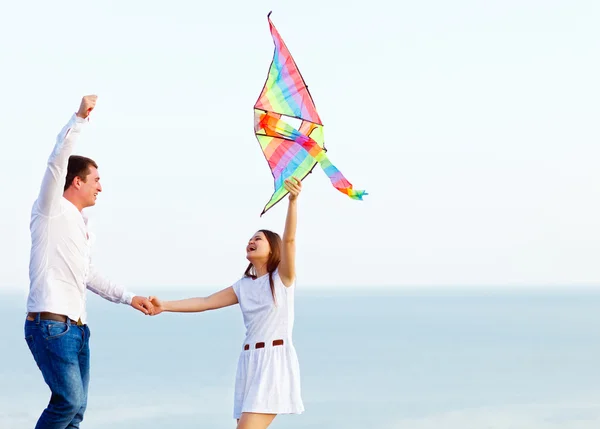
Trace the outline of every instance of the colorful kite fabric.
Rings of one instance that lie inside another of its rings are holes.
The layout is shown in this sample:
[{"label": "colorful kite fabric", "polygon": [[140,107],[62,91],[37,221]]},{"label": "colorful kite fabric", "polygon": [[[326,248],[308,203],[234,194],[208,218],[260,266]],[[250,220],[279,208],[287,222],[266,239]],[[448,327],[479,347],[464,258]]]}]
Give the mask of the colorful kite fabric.
[{"label": "colorful kite fabric", "polygon": [[336,189],[354,199],[361,200],[367,193],[361,190],[354,190],[352,185],[328,159],[324,145],[323,126],[307,87],[291,55],[272,22],[268,14],[270,29],[275,46],[275,52],[266,83],[259,98],[254,107],[255,121],[255,133],[271,169],[274,178],[275,190],[270,200],[263,209],[262,215],[288,194],[283,182],[293,176],[301,180],[305,178],[318,162]]}]

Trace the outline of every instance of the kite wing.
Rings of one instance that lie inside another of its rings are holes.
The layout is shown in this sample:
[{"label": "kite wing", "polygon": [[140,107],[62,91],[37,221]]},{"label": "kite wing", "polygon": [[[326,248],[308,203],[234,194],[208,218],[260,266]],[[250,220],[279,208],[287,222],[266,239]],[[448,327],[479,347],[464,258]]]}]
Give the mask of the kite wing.
[{"label": "kite wing", "polygon": [[324,145],[323,126],[309,91],[287,47],[272,22],[269,13],[268,18],[271,33],[275,47],[274,55],[266,82],[254,107],[254,127],[256,136],[274,177],[274,193],[264,208],[261,216],[288,194],[284,187],[284,181],[293,176],[301,180],[305,178],[318,163],[330,179],[334,187],[354,199],[362,200],[363,195],[367,195],[366,191],[355,190],[342,174],[328,159]]}]

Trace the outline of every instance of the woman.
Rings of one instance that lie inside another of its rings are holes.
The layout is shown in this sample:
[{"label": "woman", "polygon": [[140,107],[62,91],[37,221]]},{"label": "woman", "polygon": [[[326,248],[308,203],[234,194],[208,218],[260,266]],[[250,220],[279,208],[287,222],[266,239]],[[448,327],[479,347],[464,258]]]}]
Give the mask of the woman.
[{"label": "woman", "polygon": [[301,180],[285,180],[285,187],[289,192],[289,202],[283,238],[271,231],[261,230],[255,233],[246,246],[246,257],[250,262],[242,278],[233,285],[205,298],[193,298],[176,301],[161,301],[154,297],[150,297],[154,307],[154,315],[163,311],[176,312],[199,312],[221,308],[239,303],[247,331],[238,363],[235,387],[234,416],[238,421],[237,429],[264,429],[269,426],[277,414],[298,414],[304,411],[301,395],[298,359],[292,341],[292,332],[294,320],[295,258],[295,238],[297,218],[297,199],[301,189]]}]

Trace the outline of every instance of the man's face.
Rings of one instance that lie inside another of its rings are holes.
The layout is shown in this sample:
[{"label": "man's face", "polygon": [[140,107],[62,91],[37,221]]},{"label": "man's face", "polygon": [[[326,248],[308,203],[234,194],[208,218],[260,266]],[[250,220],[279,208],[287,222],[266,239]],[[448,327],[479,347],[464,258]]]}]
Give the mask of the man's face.
[{"label": "man's face", "polygon": [[100,177],[97,168],[90,166],[89,169],[90,171],[86,178],[85,182],[83,181],[80,182],[80,187],[78,192],[85,207],[87,207],[95,205],[97,196],[102,190],[102,187],[100,183]]}]

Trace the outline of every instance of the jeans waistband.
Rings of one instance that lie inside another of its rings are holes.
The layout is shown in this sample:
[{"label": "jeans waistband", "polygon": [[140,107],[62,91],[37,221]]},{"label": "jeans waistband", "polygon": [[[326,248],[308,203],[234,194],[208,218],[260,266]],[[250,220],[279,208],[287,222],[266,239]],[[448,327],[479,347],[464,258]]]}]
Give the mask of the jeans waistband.
[{"label": "jeans waistband", "polygon": [[67,317],[66,315],[62,315],[50,312],[29,312],[27,316],[27,320],[32,321],[39,323],[40,320],[49,320],[61,322],[66,323],[70,322],[70,324],[80,326],[84,325],[80,319],[76,321]]}]

